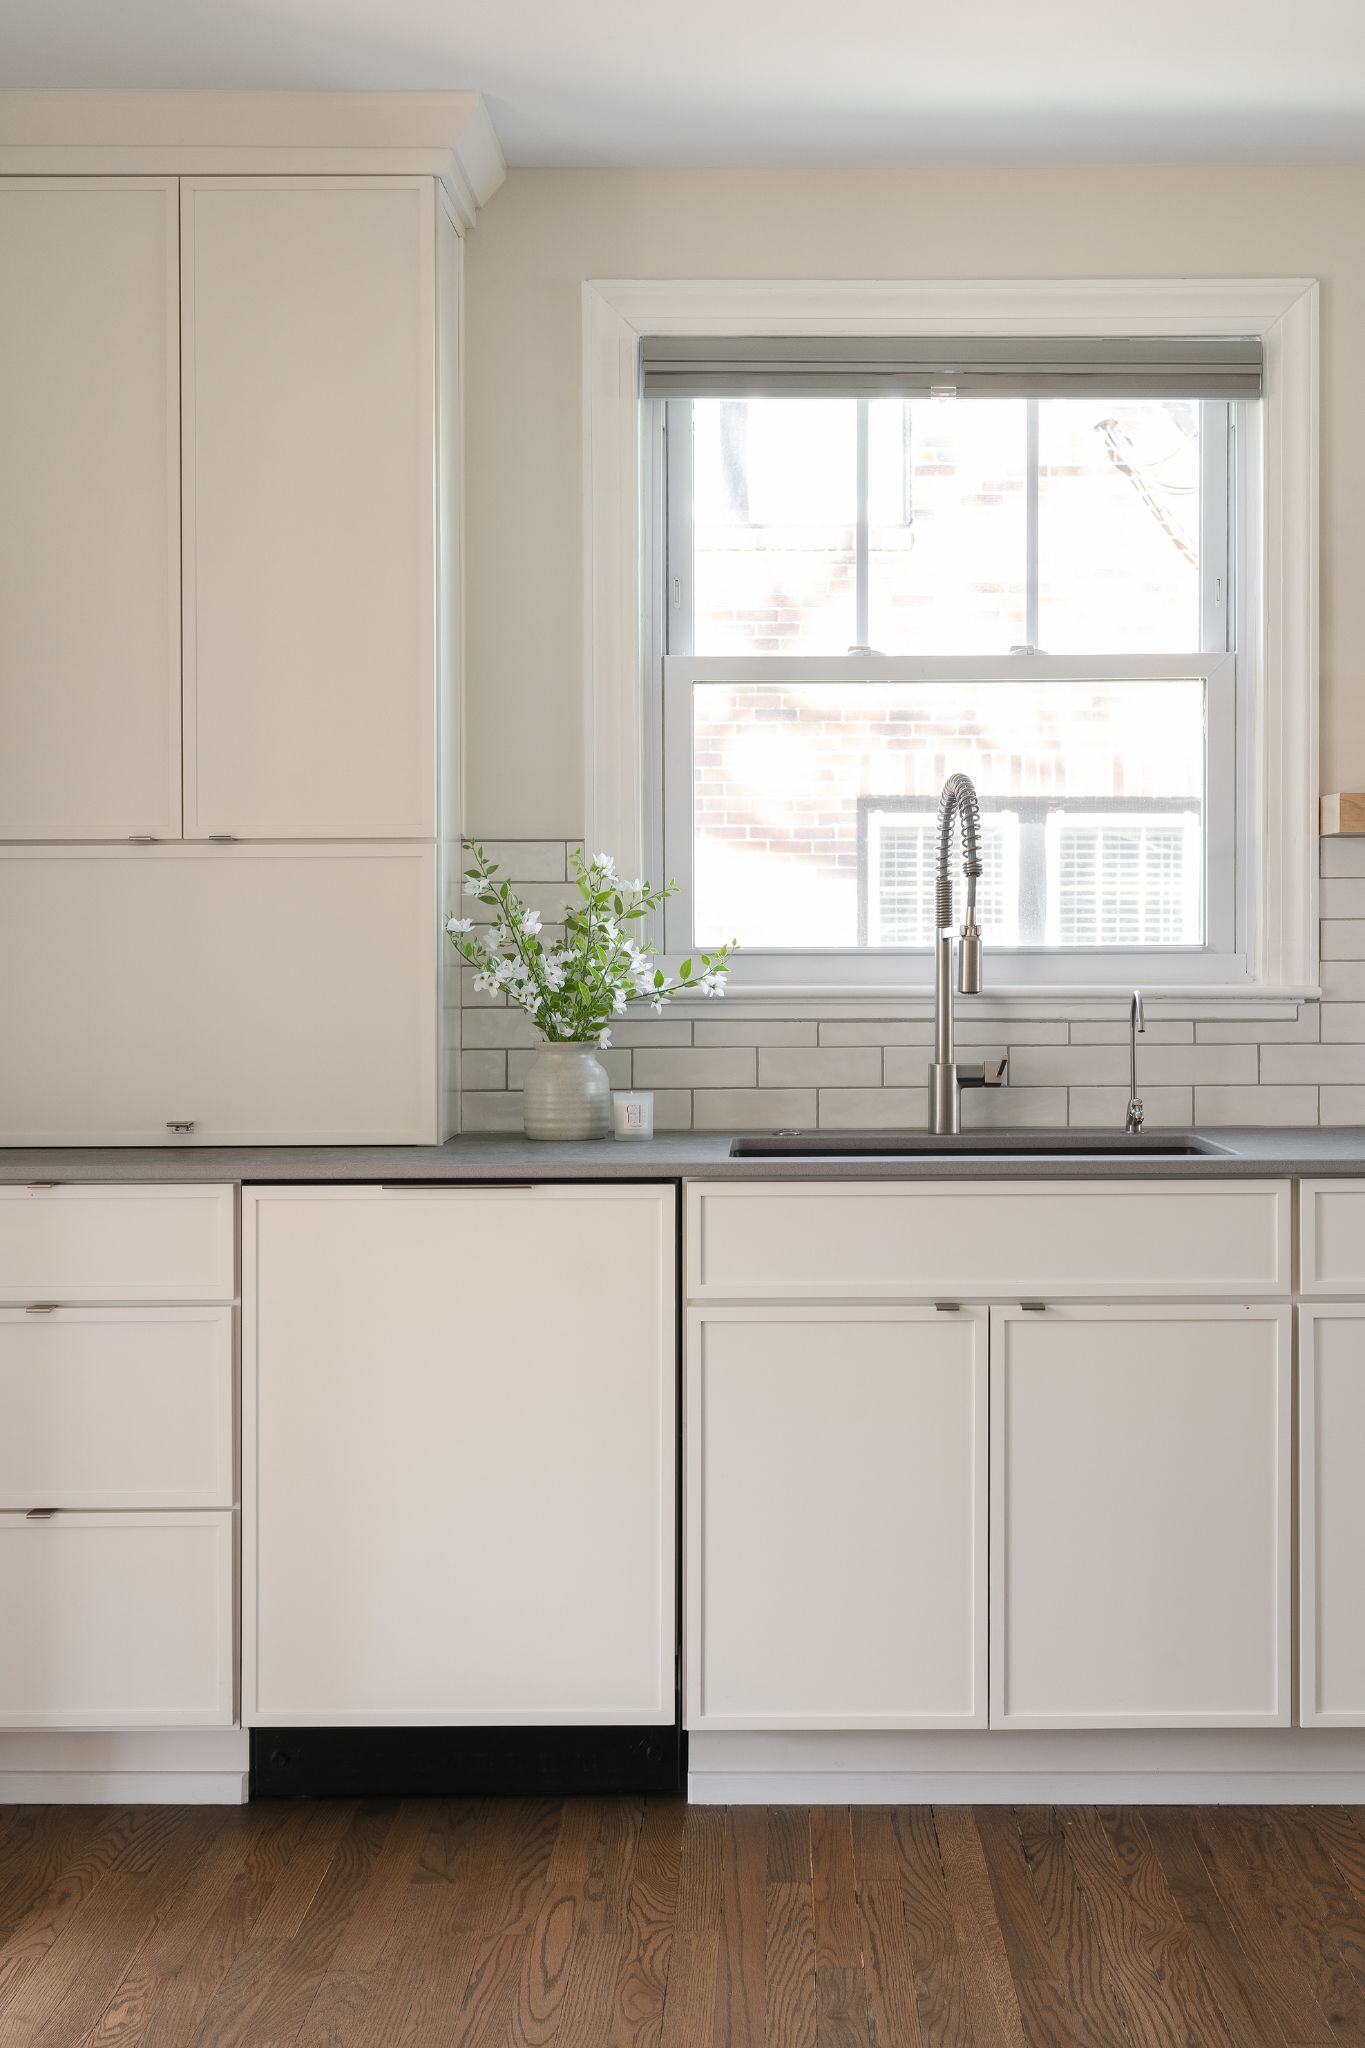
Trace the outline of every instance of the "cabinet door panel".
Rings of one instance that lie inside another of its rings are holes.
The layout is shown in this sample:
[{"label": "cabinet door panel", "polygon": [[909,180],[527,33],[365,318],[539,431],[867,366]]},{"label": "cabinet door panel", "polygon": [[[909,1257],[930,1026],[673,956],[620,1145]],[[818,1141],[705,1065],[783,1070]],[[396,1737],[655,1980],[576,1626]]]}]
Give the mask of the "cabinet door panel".
[{"label": "cabinet door panel", "polygon": [[1300,1307],[1300,1525],[1301,1719],[1305,1725],[1365,1726],[1365,1499],[1360,1477],[1365,1460],[1365,1302]]},{"label": "cabinet door panel", "polygon": [[193,1143],[432,1141],[437,1135],[435,854],[422,846],[180,848],[0,851],[0,1142],[15,1144],[167,1143],[169,1120],[193,1121]]},{"label": "cabinet door panel", "polygon": [[982,1726],[986,1718],[986,1318],[985,1311],[716,1309],[689,1318],[687,1391],[688,1535],[687,1726],[695,1728],[845,1728]]},{"label": "cabinet door panel", "polygon": [[21,1514],[0,1513],[0,1728],[114,1729],[231,1726],[234,1718],[233,1599],[233,1516],[229,1513],[61,1513],[49,1520],[31,1521]]},{"label": "cabinet door panel", "polygon": [[185,813],[187,837],[422,837],[434,832],[434,202],[430,179],[185,179],[182,193],[185,560]]},{"label": "cabinet door panel", "polygon": [[1268,1306],[1154,1306],[992,1310],[991,1724],[1016,1727],[1245,1726],[1287,1724],[1289,1696],[1290,1310]]},{"label": "cabinet door panel", "polygon": [[[668,1724],[674,1715],[674,1471],[676,1398],[672,1189],[588,1186],[529,1189],[253,1188],[244,1193],[244,1717],[254,1725]],[[610,1246],[610,1282],[596,1278]]]},{"label": "cabinet door panel", "polygon": [[0,322],[0,839],[89,839],[179,835],[180,826],[179,424],[177,190],[174,179],[0,178],[0,260],[5,316]]}]

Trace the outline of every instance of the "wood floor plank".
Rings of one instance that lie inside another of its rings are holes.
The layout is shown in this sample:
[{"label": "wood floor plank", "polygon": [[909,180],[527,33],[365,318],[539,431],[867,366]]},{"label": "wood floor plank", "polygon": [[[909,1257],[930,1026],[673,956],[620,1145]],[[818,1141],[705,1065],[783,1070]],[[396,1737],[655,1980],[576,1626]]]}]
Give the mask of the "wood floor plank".
[{"label": "wood floor plank", "polygon": [[1063,1810],[1064,1835],[1111,1969],[1113,1985],[1135,2048],[1238,2048],[1200,1970],[1188,1936],[1145,1831],[1130,1813],[1081,1808]]},{"label": "wood floor plank", "polygon": [[248,1809],[0,1809],[0,2048],[1021,2048],[1365,2048],[1365,1814],[1353,1809],[689,1808],[680,1800],[617,1799],[266,1803]]},{"label": "wood floor plank", "polygon": [[914,1980],[921,2031],[932,2048],[974,2048],[965,1981],[932,1811],[927,1806],[895,1809],[904,1926]]},{"label": "wood floor plank", "polygon": [[687,1813],[686,1803],[677,1797],[653,1797],[647,1802],[634,1861],[612,2011],[608,2048],[657,2048],[661,2038],[679,1883],[682,1836]]},{"label": "wood floor plank", "polygon": [[1289,2039],[1248,1955],[1226,1915],[1189,1830],[1187,1815],[1175,1808],[1147,1808],[1143,1816],[1169,1888],[1200,1959],[1201,1966],[1234,2035],[1249,2048],[1288,2048]]}]

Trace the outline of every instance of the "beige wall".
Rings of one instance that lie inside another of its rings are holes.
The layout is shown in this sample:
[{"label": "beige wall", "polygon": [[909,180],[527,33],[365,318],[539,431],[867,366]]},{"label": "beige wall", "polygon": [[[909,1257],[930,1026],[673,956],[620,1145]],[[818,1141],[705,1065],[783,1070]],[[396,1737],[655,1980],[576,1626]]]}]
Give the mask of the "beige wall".
[{"label": "beige wall", "polygon": [[914,172],[513,171],[468,242],[468,830],[490,837],[576,836],[582,828],[580,284],[591,277],[1056,277],[1174,275],[1313,275],[1322,281],[1322,786],[1365,787],[1365,231],[1365,168]]}]

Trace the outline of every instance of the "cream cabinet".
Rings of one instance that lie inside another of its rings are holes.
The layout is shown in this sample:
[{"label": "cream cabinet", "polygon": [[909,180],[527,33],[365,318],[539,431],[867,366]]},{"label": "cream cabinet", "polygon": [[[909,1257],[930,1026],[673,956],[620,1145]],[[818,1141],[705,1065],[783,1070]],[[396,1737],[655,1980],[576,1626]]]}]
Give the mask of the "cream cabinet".
[{"label": "cream cabinet", "polygon": [[122,839],[131,835],[176,836],[181,826],[180,729],[179,304],[176,178],[0,178],[0,264],[5,311],[0,323],[0,840]]},{"label": "cream cabinet", "polygon": [[1301,1717],[1306,1726],[1365,1726],[1365,1497],[1360,1480],[1365,1453],[1365,1301],[1302,1304],[1299,1311],[1299,1370]]},{"label": "cream cabinet", "polygon": [[983,1310],[716,1308],[691,1313],[687,1338],[687,1724],[694,1729],[968,1727],[986,1724],[987,1318]]},{"label": "cream cabinet", "polygon": [[339,847],[0,848],[0,1142],[11,1144],[172,1143],[174,1125],[190,1143],[431,1141],[441,1126],[435,849],[422,844]]},{"label": "cream cabinet", "polygon": [[185,836],[432,838],[436,830],[437,230],[452,238],[430,178],[190,177],[181,183],[184,512]]},{"label": "cream cabinet", "polygon": [[234,1191],[228,1186],[138,1183],[0,1187],[0,1360],[0,1729],[101,1730],[228,1727],[235,1719],[237,1498],[233,1350],[236,1281]]},{"label": "cream cabinet", "polygon": [[[243,1195],[243,1719],[254,1725],[667,1724],[674,1718],[675,1198],[669,1187],[597,1185],[519,1187],[253,1187]],[[600,1281],[604,1246],[610,1246],[610,1281]]]},{"label": "cream cabinet", "polygon": [[[1291,1187],[1287,1181],[1099,1181],[691,1182],[686,1193],[686,1725],[698,1731],[961,1726],[1032,1729],[1284,1726],[1291,1713]],[[1340,1509],[1340,1554],[1358,1547],[1343,1456],[1323,1484]],[[1339,1568],[1334,1595],[1347,1618],[1354,1598]],[[1353,1657],[1343,1617],[1340,1671]]]},{"label": "cream cabinet", "polygon": [[991,1724],[996,1727],[1285,1726],[1290,1719],[1290,1442],[1292,1328],[1289,1307],[1153,1303],[1140,1306],[1001,1307],[992,1311]]}]

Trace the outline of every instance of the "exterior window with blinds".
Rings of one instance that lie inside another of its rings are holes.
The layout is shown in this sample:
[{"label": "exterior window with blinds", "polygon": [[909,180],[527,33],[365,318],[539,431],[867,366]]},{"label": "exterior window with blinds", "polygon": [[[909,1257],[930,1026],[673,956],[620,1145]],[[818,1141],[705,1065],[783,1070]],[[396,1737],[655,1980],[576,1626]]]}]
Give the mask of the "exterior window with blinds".
[{"label": "exterior window with blinds", "polygon": [[946,774],[963,769],[977,782],[987,832],[980,911],[999,984],[1147,979],[1227,983],[1247,976],[1240,734],[1245,729],[1247,591],[1239,587],[1239,507],[1259,423],[1260,343],[1232,338],[853,341],[657,337],[644,342],[643,393],[663,474],[664,534],[648,599],[660,655],[662,862],[681,884],[664,936],[670,951],[737,935],[758,978],[817,983],[869,977],[913,985],[927,976],[932,935],[933,807]]}]

